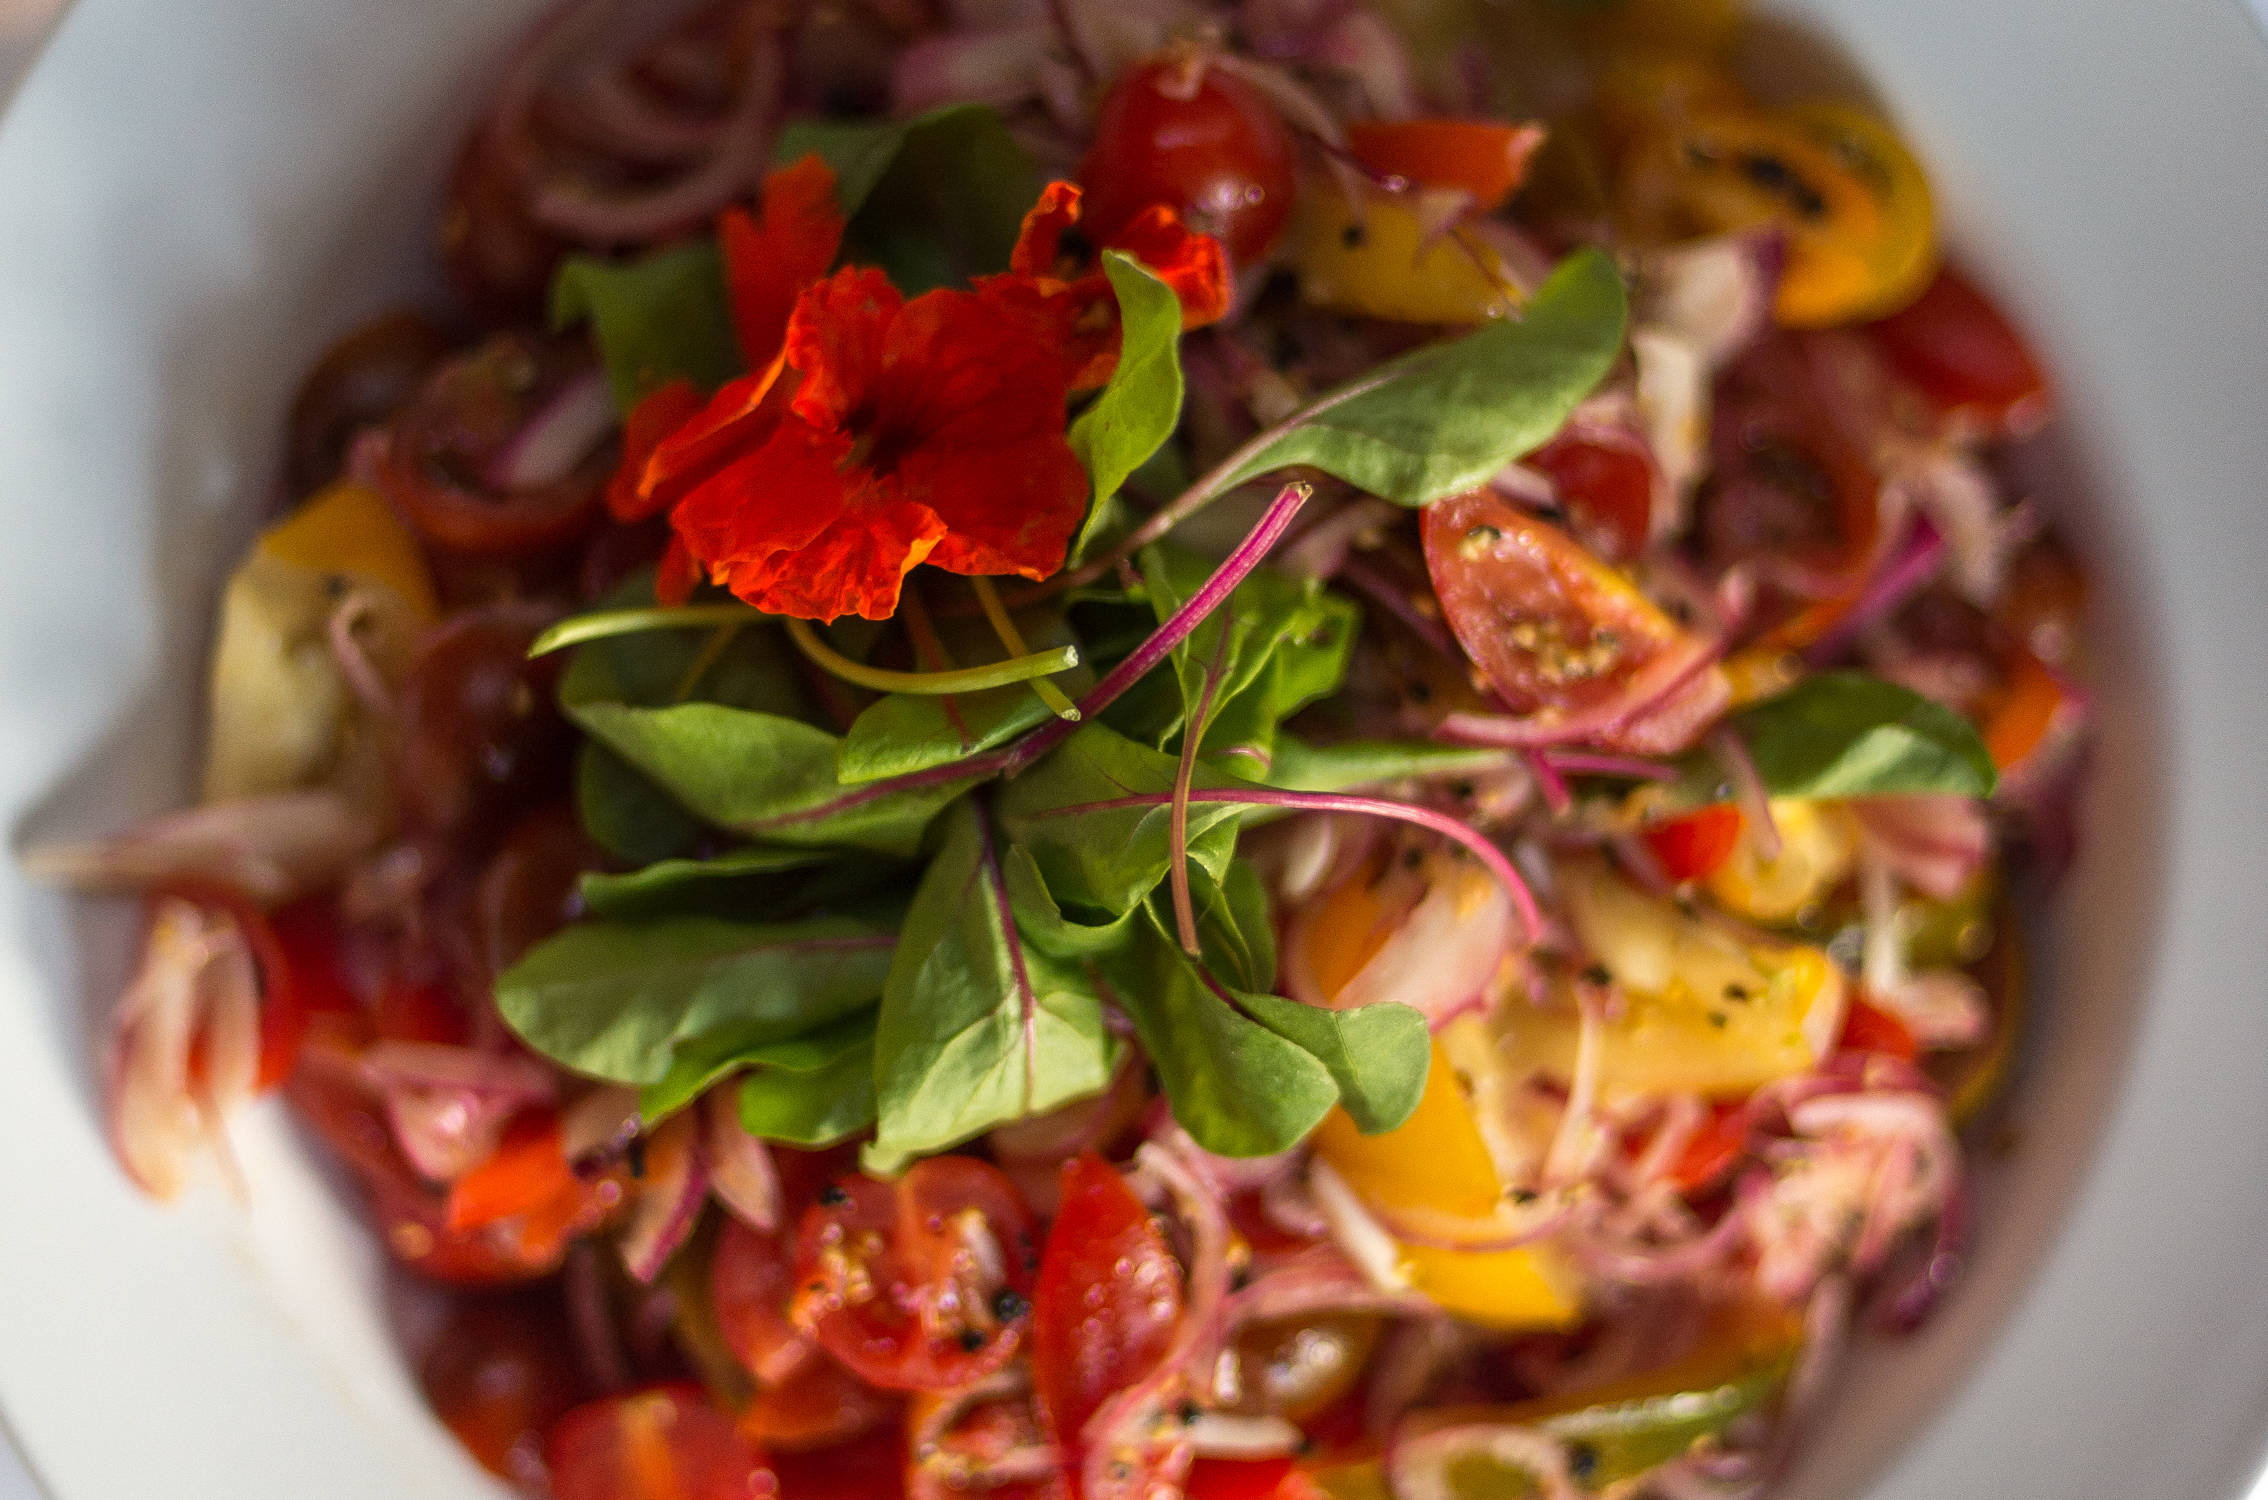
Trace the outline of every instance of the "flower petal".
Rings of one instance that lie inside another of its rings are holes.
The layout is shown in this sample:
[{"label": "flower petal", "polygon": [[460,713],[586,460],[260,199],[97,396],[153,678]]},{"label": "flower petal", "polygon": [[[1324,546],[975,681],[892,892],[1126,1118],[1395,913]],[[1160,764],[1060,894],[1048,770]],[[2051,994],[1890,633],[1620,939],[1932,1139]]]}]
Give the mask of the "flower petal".
[{"label": "flower petal", "polygon": [[665,510],[712,475],[735,454],[753,450],[768,437],[784,413],[794,380],[777,358],[761,372],[732,380],[652,448],[637,473],[635,504],[643,515]]},{"label": "flower petal", "polygon": [[726,210],[719,218],[719,234],[726,261],[732,313],[739,342],[749,368],[762,368],[778,354],[794,304],[804,289],[824,275],[840,247],[846,225],[837,203],[835,174],[815,152],[769,174],[764,182],[759,216],[738,208]]},{"label": "flower petal", "polygon": [[1085,470],[1059,433],[988,446],[929,445],[907,459],[897,476],[905,494],[939,516],[947,531],[927,560],[948,571],[973,575],[1016,574],[1039,581],[1061,568],[1071,540],[1084,518],[1089,485]]},{"label": "flower petal", "polygon": [[1217,238],[1186,228],[1173,206],[1158,203],[1140,212],[1113,236],[1108,245],[1132,255],[1173,289],[1182,305],[1184,330],[1195,329],[1220,320],[1228,312],[1231,289],[1225,253]]},{"label": "flower petal", "polygon": [[769,612],[827,621],[849,613],[876,620],[891,618],[897,609],[904,575],[931,555],[947,533],[943,521],[924,507],[889,498],[892,487],[883,487],[878,495],[835,521],[812,543],[792,556],[778,556],[770,566],[745,570],[739,596]]},{"label": "flower petal", "polygon": [[1057,277],[1064,235],[1079,219],[1082,190],[1072,182],[1057,180],[1046,184],[1032,209],[1024,216],[1009,264],[1011,274],[1030,277]]},{"label": "flower petal", "polygon": [[873,268],[846,268],[805,290],[789,320],[784,348],[785,361],[804,376],[793,400],[793,411],[816,428],[839,428],[847,425],[874,396],[876,383],[882,376],[891,333],[906,303],[884,273]]},{"label": "flower petal", "polygon": [[705,407],[696,388],[688,380],[675,379],[648,393],[634,406],[625,421],[621,460],[605,494],[608,510],[617,520],[627,523],[646,519],[666,507],[667,499],[648,493],[641,482],[648,463],[660,446]]}]

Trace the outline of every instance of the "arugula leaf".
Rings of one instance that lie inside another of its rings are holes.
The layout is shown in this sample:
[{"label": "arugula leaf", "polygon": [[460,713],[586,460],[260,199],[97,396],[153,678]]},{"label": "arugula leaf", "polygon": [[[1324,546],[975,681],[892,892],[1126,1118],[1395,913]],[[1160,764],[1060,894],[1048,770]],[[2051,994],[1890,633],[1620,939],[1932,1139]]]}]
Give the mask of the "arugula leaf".
[{"label": "arugula leaf", "polygon": [[878,1104],[877,1135],[863,1159],[869,1171],[893,1173],[911,1158],[957,1144],[995,1125],[1036,1114],[1105,1088],[1117,1055],[1098,1000],[1076,971],[1027,946],[1016,928],[1004,875],[984,819],[966,803],[949,817],[944,838],[908,913],[883,994],[875,1045]]},{"label": "arugula leaf", "polygon": [[[1110,807],[1117,798],[1171,791],[1178,766],[1175,758],[1134,742],[1101,723],[1085,725],[1001,790],[994,806],[1003,830],[1028,852],[1056,901],[1121,914],[1133,908],[1165,879],[1169,866],[1169,808],[1161,806]],[[1223,877],[1234,852],[1237,820],[1245,809],[1229,803],[1198,803],[1188,813],[1188,852],[1192,864],[1217,881]],[[1200,766],[1198,784],[1207,788],[1227,784]]]},{"label": "arugula leaf", "polygon": [[1260,779],[1269,786],[1296,791],[1341,792],[1408,779],[1478,774],[1503,768],[1508,755],[1502,750],[1418,742],[1359,740],[1317,746],[1288,735],[1278,735],[1269,769]]},{"label": "arugula leaf", "polygon": [[649,1125],[686,1106],[715,1083],[742,1069],[765,1068],[806,1075],[831,1068],[853,1052],[864,1058],[870,1076],[875,1009],[869,1006],[812,1030],[779,1040],[750,1044],[727,1033],[717,1033],[679,1046],[662,1081],[640,1090],[640,1114]]},{"label": "arugula leaf", "polygon": [[843,787],[836,778],[838,738],[801,721],[704,702],[640,709],[614,701],[571,705],[569,714],[584,731],[642,772],[686,810],[716,826],[781,845],[856,848],[900,858],[912,857],[934,815],[973,786],[976,778],[964,777],[913,786]]},{"label": "arugula leaf", "polygon": [[1431,1045],[1425,1016],[1409,1006],[1386,1001],[1346,1010],[1327,1010],[1263,992],[1239,992],[1236,999],[1256,1021],[1310,1053],[1327,1069],[1338,1087],[1338,1099],[1362,1133],[1373,1134],[1392,1129],[1407,1120],[1422,1096],[1430,1064]]},{"label": "arugula leaf", "polygon": [[1607,374],[1622,348],[1628,300],[1619,273],[1604,252],[1587,248],[1567,257],[1537,292],[1520,319],[1495,321],[1459,338],[1413,351],[1360,378],[1337,397],[1326,397],[1219,483],[1218,490],[1294,465],[1312,465],[1372,493],[1409,507],[1480,486],[1507,464],[1547,442]]},{"label": "arugula leaf", "polygon": [[[1858,672],[1835,672],[1806,678],[1782,693],[1734,713],[1726,722],[1742,739],[1769,795],[1792,798],[1833,798],[1901,794],[1992,795],[1998,777],[1978,729],[1958,712],[1899,685]],[[1688,757],[1686,787],[1717,783],[1722,777],[1706,749]]]},{"label": "arugula leaf", "polygon": [[704,917],[680,917],[646,924],[582,923],[567,928],[539,944],[496,981],[496,1003],[505,1021],[531,1048],[572,1071],[625,1084],[650,1085],[664,1081],[679,1047],[692,1044],[708,1055],[785,1039],[866,1005],[880,995],[889,964],[891,937],[873,925],[836,917],[789,924],[749,924]]},{"label": "arugula leaf", "polygon": [[550,291],[549,316],[555,331],[589,319],[617,406],[626,413],[643,395],[675,378],[686,378],[706,394],[740,372],[740,356],[734,341],[721,254],[715,240],[706,238],[629,261],[610,261],[584,255],[571,256],[558,269]]},{"label": "arugula leaf", "polygon": [[1105,517],[1107,505],[1129,478],[1161,451],[1178,426],[1183,399],[1183,380],[1178,354],[1183,318],[1178,298],[1170,286],[1126,253],[1107,249],[1101,259],[1117,300],[1121,333],[1119,364],[1097,399],[1071,423],[1066,439],[1090,475],[1093,499],[1088,516],[1069,554],[1077,562]]},{"label": "arugula leaf", "polygon": [[634,919],[652,916],[708,887],[744,882],[751,878],[825,864],[829,854],[820,850],[750,846],[705,859],[663,858],[626,874],[590,873],[580,877],[579,893],[587,908],[603,918]]},{"label": "arugula leaf", "polygon": [[1127,950],[1102,960],[1100,967],[1110,987],[1107,997],[1128,1015],[1158,1075],[1178,1123],[1207,1151],[1226,1157],[1267,1156],[1290,1148],[1306,1136],[1339,1099],[1339,1086],[1326,1066],[1305,1048],[1251,1019],[1211,986],[1155,921],[1143,923]]},{"label": "arugula leaf", "polygon": [[774,149],[774,159],[785,165],[815,151],[836,171],[838,202],[848,220],[846,259],[881,266],[907,296],[1005,268],[1025,212],[1034,204],[1043,181],[1038,167],[990,105],[949,105],[905,121],[792,121],[782,129]]}]

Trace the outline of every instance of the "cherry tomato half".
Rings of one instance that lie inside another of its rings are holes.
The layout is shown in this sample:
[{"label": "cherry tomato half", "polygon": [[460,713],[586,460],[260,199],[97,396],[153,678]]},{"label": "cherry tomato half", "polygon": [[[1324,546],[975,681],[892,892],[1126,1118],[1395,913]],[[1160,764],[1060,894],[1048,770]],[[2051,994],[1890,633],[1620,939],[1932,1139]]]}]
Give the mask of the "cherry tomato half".
[{"label": "cherry tomato half", "polygon": [[965,1156],[941,1156],[920,1162],[894,1185],[859,1176],[841,1178],[803,1217],[799,1235],[794,1320],[846,1367],[873,1385],[890,1390],[935,1390],[964,1386],[1002,1368],[1022,1344],[1039,1256],[1031,1217],[1006,1176],[988,1164]]},{"label": "cherry tomato half", "polygon": [[1130,68],[1114,83],[1100,106],[1094,139],[1079,175],[1085,190],[1083,226],[1097,242],[1107,241],[1143,210],[1159,203],[1172,205],[1190,226],[1218,238],[1238,267],[1256,262],[1277,241],[1288,221],[1296,186],[1291,141],[1275,110],[1251,85],[1192,51],[1174,52]]},{"label": "cherry tomato half", "polygon": [[1456,188],[1472,195],[1474,207],[1485,212],[1502,204],[1520,184],[1544,135],[1541,127],[1485,121],[1431,118],[1390,121],[1357,121],[1348,125],[1348,146],[1355,158],[1372,172],[1424,186]]},{"label": "cherry tomato half", "polygon": [[1147,1208],[1116,1171],[1090,1151],[1063,1166],[1061,1206],[1043,1251],[1036,1290],[1030,1339],[1034,1381],[1041,1406],[1062,1443],[1075,1446],[1090,1417],[1109,1396],[1148,1375],[1164,1355],[1182,1315],[1182,1271]]},{"label": "cherry tomato half", "polygon": [[543,1456],[543,1437],[548,1428],[583,1398],[577,1360],[557,1299],[534,1292],[469,1297],[455,1307],[420,1364],[420,1382],[435,1413],[482,1466],[522,1489],[540,1491],[549,1482]]},{"label": "cherry tomato half", "polygon": [[1325,1500],[1327,1492],[1298,1468],[1293,1459],[1286,1457],[1247,1460],[1202,1458],[1193,1465],[1183,1487],[1186,1500]]},{"label": "cherry tomato half", "polygon": [[1622,574],[1607,566],[1560,530],[1488,491],[1478,491],[1436,502],[1424,511],[1422,538],[1427,565],[1444,614],[1461,645],[1511,711],[1542,727],[1579,726],[1581,739],[1638,753],[1666,753],[1683,749],[1730,698],[1721,669],[1698,667],[1700,648]]},{"label": "cherry tomato half", "polygon": [[295,495],[311,494],[338,476],[351,443],[362,429],[387,420],[419,389],[430,370],[450,351],[450,339],[440,327],[416,311],[404,309],[385,314],[349,332],[330,347],[304,379],[289,411],[286,432],[286,486]]},{"label": "cherry tomato half", "polygon": [[1746,1110],[1738,1103],[1719,1102],[1711,1106],[1711,1116],[1691,1138],[1670,1170],[1670,1178],[1680,1191],[1691,1194],[1713,1186],[1727,1174],[1746,1152],[1750,1121]]},{"label": "cherry tomato half", "polygon": [[1735,804],[1715,804],[1654,825],[1643,831],[1646,844],[1668,879],[1677,884],[1706,878],[1726,863],[1739,843],[1743,817]]},{"label": "cherry tomato half", "polygon": [[1550,477],[1572,533],[1609,562],[1627,563],[1643,552],[1651,531],[1655,495],[1663,480],[1652,452],[1640,434],[1621,425],[1572,425],[1523,462]]},{"label": "cherry tomato half", "polygon": [[767,1500],[778,1493],[778,1482],[765,1455],[739,1433],[730,1417],[708,1404],[697,1388],[668,1384],[599,1400],[574,1409],[553,1426],[546,1445],[555,1500]]},{"label": "cherry tomato half", "polygon": [[773,1459],[782,1500],[902,1500],[906,1493],[906,1458],[903,1435],[893,1429],[838,1446],[804,1452],[782,1452]]},{"label": "cherry tomato half", "polygon": [[420,534],[439,547],[478,557],[510,557],[546,549],[578,536],[597,518],[602,492],[614,466],[614,447],[604,440],[557,460],[566,470],[509,488],[493,475],[500,457],[552,403],[589,376],[589,354],[524,335],[504,334],[440,366],[394,418],[378,485]]},{"label": "cherry tomato half", "polygon": [[1918,1043],[1904,1020],[1856,995],[1850,998],[1838,1050],[1878,1054],[1911,1062],[1919,1053]]},{"label": "cherry tomato half", "polygon": [[530,802],[563,790],[571,739],[551,700],[556,664],[528,659],[527,649],[550,618],[548,612],[530,605],[501,605],[458,613],[426,637],[401,687],[400,787],[405,821],[420,831],[468,835],[481,825],[500,822]]},{"label": "cherry tomato half", "polygon": [[2044,371],[2013,324],[1964,274],[1946,266],[1912,304],[1868,327],[1869,333],[1897,372],[1943,413],[1987,436],[2021,435],[2038,429],[2051,414],[2052,394]]}]

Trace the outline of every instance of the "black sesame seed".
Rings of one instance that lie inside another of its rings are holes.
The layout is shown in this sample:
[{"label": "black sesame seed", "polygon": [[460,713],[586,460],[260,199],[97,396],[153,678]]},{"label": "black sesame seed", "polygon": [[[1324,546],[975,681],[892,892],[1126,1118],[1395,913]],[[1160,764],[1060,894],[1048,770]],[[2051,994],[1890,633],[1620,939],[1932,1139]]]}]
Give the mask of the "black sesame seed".
[{"label": "black sesame seed", "polygon": [[1003,1323],[1012,1322],[1024,1316],[1031,1309],[1029,1300],[1013,1289],[1003,1288],[994,1295],[991,1304],[991,1310],[995,1318]]},{"label": "black sesame seed", "polygon": [[1539,1195],[1533,1190],[1525,1188],[1513,1188],[1510,1193],[1511,1200],[1518,1206],[1528,1206],[1537,1201]]},{"label": "black sesame seed", "polygon": [[1184,1400],[1177,1409],[1177,1416],[1182,1425],[1194,1425],[1201,1418],[1202,1410],[1194,1400]]},{"label": "black sesame seed", "polygon": [[1343,228],[1340,236],[1343,247],[1349,250],[1361,249],[1367,242],[1367,233],[1365,227],[1358,223],[1350,223]]},{"label": "black sesame seed", "polygon": [[831,1208],[846,1206],[850,1201],[850,1195],[840,1185],[830,1184],[819,1191],[817,1201],[821,1206]]},{"label": "black sesame seed", "polygon": [[1568,1469],[1570,1476],[1579,1482],[1586,1482],[1597,1473],[1600,1456],[1596,1447],[1587,1441],[1577,1441],[1570,1444],[1568,1450]]},{"label": "black sesame seed", "polygon": [[1724,988],[1724,997],[1735,1002],[1746,1002],[1750,997],[1750,991],[1744,986],[1737,983],[1728,983]]},{"label": "black sesame seed", "polygon": [[1729,1017],[1722,1011],[1711,1011],[1708,1017],[1710,1025],[1717,1029],[1725,1029],[1729,1023]]},{"label": "black sesame seed", "polygon": [[976,1328],[968,1328],[961,1331],[958,1338],[961,1349],[965,1352],[973,1354],[981,1350],[986,1342],[986,1335]]}]

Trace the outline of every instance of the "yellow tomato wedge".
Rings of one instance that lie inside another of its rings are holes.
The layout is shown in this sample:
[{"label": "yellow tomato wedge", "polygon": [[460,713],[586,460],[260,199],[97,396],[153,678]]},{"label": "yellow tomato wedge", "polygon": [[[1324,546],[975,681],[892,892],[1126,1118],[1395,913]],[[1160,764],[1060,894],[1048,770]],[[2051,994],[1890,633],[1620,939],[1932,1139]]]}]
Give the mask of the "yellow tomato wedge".
[{"label": "yellow tomato wedge", "polygon": [[1859,834],[1853,816],[1840,803],[1776,798],[1770,803],[1777,849],[1768,856],[1762,831],[1745,821],[1729,858],[1706,878],[1709,893],[1724,909],[1746,918],[1775,925],[1784,924],[1827,895],[1849,875],[1855,861]]},{"label": "yellow tomato wedge", "polygon": [[1833,326],[1883,315],[1911,300],[1927,283],[1937,261],[1934,211],[1925,176],[1888,126],[1844,105],[1814,104],[1778,110],[1720,104],[1698,108],[1687,118],[1665,120],[1632,148],[1623,175],[1622,210],[1630,232],[1656,241],[1775,227],[1786,237],[1787,261],[1774,308],[1777,321],[1796,328]]},{"label": "yellow tomato wedge", "polygon": [[1476,234],[1454,223],[1467,201],[1464,194],[1425,190],[1401,193],[1367,192],[1355,201],[1334,184],[1315,182],[1304,195],[1294,259],[1304,301],[1342,313],[1400,322],[1463,325],[1505,315],[1517,309],[1523,295],[1509,265]]},{"label": "yellow tomato wedge", "polygon": [[391,682],[405,669],[416,638],[437,614],[433,585],[415,541],[378,494],[344,481],[321,492],[262,536],[224,591],[209,683],[209,732],[203,795],[210,802],[257,796],[318,782],[332,769],[354,703],[328,640],[333,616],[351,598],[361,603],[357,640],[374,667]]},{"label": "yellow tomato wedge", "polygon": [[[1464,1226],[1478,1233],[1503,1214],[1506,1192],[1449,1059],[1436,1042],[1425,1092],[1409,1119],[1392,1131],[1365,1137],[1340,1109],[1328,1115],[1312,1139],[1315,1151],[1365,1204],[1388,1217]],[[1570,1327],[1581,1314],[1580,1281],[1545,1244],[1498,1250],[1454,1250],[1399,1243],[1399,1266],[1410,1285],[1452,1314],[1497,1330],[1514,1331]]]},{"label": "yellow tomato wedge", "polygon": [[[1575,861],[1564,868],[1562,881],[1569,917],[1583,946],[1620,990],[1623,1004],[1598,1024],[1598,1088],[1609,1097],[1678,1092],[1737,1099],[1776,1079],[1807,1071],[1828,1054],[1840,1029],[1847,987],[1840,969],[1822,949],[1737,933],[1632,886],[1597,861]],[[1573,1003],[1537,1006],[1515,1001],[1500,1012],[1500,1047],[1514,1071],[1566,1080],[1574,1073],[1583,1028]]]}]

